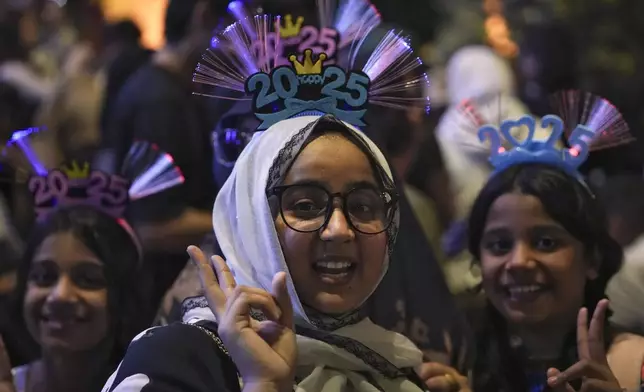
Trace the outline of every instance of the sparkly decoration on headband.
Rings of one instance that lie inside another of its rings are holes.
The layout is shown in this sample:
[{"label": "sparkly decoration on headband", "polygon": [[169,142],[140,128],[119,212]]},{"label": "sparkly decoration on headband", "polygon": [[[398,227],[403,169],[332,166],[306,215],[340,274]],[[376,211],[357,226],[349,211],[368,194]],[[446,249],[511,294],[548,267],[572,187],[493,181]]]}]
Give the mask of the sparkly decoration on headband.
[{"label": "sparkly decoration on headband", "polygon": [[28,166],[29,166],[32,173],[43,176],[47,175],[47,170],[37,150],[34,145],[35,140],[43,135],[45,130],[44,128],[33,127],[27,129],[15,131],[12,135],[5,148],[3,151],[3,156],[11,161],[19,154]]},{"label": "sparkly decoration on headband", "polygon": [[[367,103],[381,106],[403,109],[415,106],[429,110],[429,98],[423,94],[428,81],[426,73],[418,72],[418,76],[410,76],[412,72],[422,67],[422,62],[413,53],[407,39],[397,32],[389,31],[384,35],[361,68],[355,67],[356,59],[367,37],[375,26],[359,27],[355,31],[362,31],[365,35],[355,34],[345,58],[337,55],[335,65],[328,65],[329,54],[310,47],[289,55],[290,66],[272,66],[279,62],[269,60],[276,53],[274,43],[267,39],[268,29],[272,25],[270,17],[261,15],[253,17],[253,24],[249,20],[239,21],[229,26],[212,40],[213,45],[204,55],[196,70],[193,80],[199,84],[243,94],[242,98],[218,93],[200,95],[228,99],[251,99],[256,116],[263,122],[257,129],[262,130],[281,120],[302,114],[327,113],[358,126],[365,125],[362,119]],[[254,42],[243,28],[252,24],[257,38]],[[260,42],[260,53],[255,52],[256,42]],[[410,96],[412,91],[418,91],[417,96]],[[357,1],[348,1],[344,4],[353,4]]]},{"label": "sparkly decoration on headband", "polygon": [[153,144],[147,142],[137,141],[132,146],[124,162],[122,175],[114,175],[91,169],[89,163],[81,163],[73,161],[56,169],[48,171],[45,175],[34,175],[29,179],[28,186],[34,197],[35,210],[38,217],[42,218],[58,207],[81,205],[87,205],[92,206],[118,219],[122,217],[125,211],[128,201],[140,199],[166,190],[179,185],[185,181],[183,176],[170,155],[161,151]]},{"label": "sparkly decoration on headband", "polygon": [[[481,142],[489,141],[491,148],[490,162],[497,173],[514,165],[524,163],[540,163],[555,166],[578,178],[582,178],[578,170],[586,160],[590,151],[624,144],[634,140],[628,133],[628,128],[616,108],[605,99],[585,93],[571,93],[566,101],[568,109],[564,115],[567,123],[560,116],[548,115],[542,118],[540,126],[544,129],[551,129],[551,135],[544,141],[538,141],[534,139],[537,123],[535,118],[528,115],[515,120],[505,120],[498,126],[486,125],[480,128],[478,134]],[[522,143],[511,135],[512,129],[522,126],[528,127],[528,135]],[[557,142],[566,135],[568,148],[560,149],[556,147]],[[501,145],[503,138],[512,148],[507,149]],[[569,109],[573,107],[582,109]]]},{"label": "sparkly decoration on headband", "polygon": [[154,144],[144,141],[135,141],[132,145],[128,154],[124,162],[121,174],[127,178],[132,179],[128,194],[130,200],[137,200],[151,195],[156,194],[184,183],[185,179],[181,171],[175,164],[171,155],[162,151]]},{"label": "sparkly decoration on headband", "polygon": [[594,131],[594,136],[590,139],[585,139],[591,151],[595,151],[619,146],[634,142],[635,138],[631,135],[629,127],[619,110],[610,102],[604,98],[590,93],[577,90],[565,90],[552,95],[550,100],[555,113],[564,120],[564,133],[568,136],[578,124],[583,124]]},{"label": "sparkly decoration on headband", "polygon": [[253,19],[254,13],[247,5],[245,1],[233,1],[228,4],[228,12],[239,22],[246,36],[251,42],[251,52],[258,58],[261,63],[268,62],[271,67],[290,66],[289,55],[295,53],[303,53],[305,49],[311,48],[315,54],[325,53],[327,57],[327,64],[335,64],[337,52],[366,34],[381,22],[380,14],[368,0],[342,0],[336,8],[336,0],[316,0],[318,21],[306,20],[303,16],[290,14],[270,20],[270,18]]}]

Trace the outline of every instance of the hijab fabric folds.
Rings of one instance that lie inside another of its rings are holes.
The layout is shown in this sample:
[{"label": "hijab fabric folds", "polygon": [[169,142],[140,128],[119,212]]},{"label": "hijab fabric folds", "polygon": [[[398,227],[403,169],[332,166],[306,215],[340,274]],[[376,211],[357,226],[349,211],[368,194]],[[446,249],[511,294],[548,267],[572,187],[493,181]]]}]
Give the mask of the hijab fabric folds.
[{"label": "hijab fabric folds", "polygon": [[[267,189],[279,185],[314,130],[325,131],[324,124],[331,124],[333,129],[342,128],[345,133],[363,145],[380,167],[389,184],[393,184],[391,171],[382,153],[363,133],[331,116],[303,116],[277,123],[264,132],[256,134],[240,156],[231,175],[220,191],[214,206],[213,225],[220,248],[239,285],[245,285],[270,291],[273,276],[280,271],[288,271],[266,194]],[[296,370],[296,392],[375,392],[384,390],[390,392],[419,392],[421,388],[408,379],[409,372],[422,363],[422,353],[404,336],[384,329],[374,324],[359,311],[337,318],[319,314],[303,305],[298,297],[290,274],[288,274],[288,288],[295,312],[298,350],[298,366]],[[206,319],[216,322],[204,299],[194,298],[185,303],[184,322],[192,323]],[[388,233],[390,250],[398,228],[398,213]],[[383,272],[383,277],[389,260],[386,256]]]}]

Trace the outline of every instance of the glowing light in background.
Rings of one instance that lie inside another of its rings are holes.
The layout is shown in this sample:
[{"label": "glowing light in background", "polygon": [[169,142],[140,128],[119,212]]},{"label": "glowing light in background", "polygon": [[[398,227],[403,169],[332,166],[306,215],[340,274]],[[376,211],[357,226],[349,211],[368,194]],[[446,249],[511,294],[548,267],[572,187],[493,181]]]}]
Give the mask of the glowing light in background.
[{"label": "glowing light in background", "polygon": [[516,56],[519,50],[517,45],[512,39],[509,27],[506,19],[503,14],[502,0],[483,0],[483,9],[487,15],[484,24],[485,33],[489,44],[502,56],[510,58]]},{"label": "glowing light in background", "polygon": [[101,5],[103,9],[106,19],[110,21],[118,21],[128,18],[134,21],[140,27],[142,34],[142,41],[143,45],[154,50],[160,47],[164,44],[164,22],[165,12],[167,5],[167,0],[101,0]]}]

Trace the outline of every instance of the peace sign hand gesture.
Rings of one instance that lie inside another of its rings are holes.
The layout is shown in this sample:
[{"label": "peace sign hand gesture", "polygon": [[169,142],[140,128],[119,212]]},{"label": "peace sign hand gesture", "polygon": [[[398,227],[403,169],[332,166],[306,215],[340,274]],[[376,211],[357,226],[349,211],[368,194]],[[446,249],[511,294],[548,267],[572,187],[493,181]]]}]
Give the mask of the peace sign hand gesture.
[{"label": "peace sign hand gesture", "polygon": [[[191,246],[187,249],[191,259],[198,267],[201,284],[210,308],[216,316],[218,323],[218,333],[241,374],[245,390],[292,391],[297,351],[293,322],[293,311],[286,283],[286,273],[280,272],[274,276],[272,284],[272,294],[257,288],[237,286],[231,271],[224,260],[218,256],[212,256],[212,262],[216,270],[216,274],[203,252],[197,246]],[[251,308],[261,310],[266,317],[266,321],[255,321],[250,315]]]},{"label": "peace sign hand gesture", "polygon": [[548,385],[558,392],[575,392],[568,382],[573,380],[582,379],[581,392],[619,392],[623,391],[608,365],[604,342],[604,324],[609,301],[604,299],[597,304],[588,329],[588,311],[585,307],[579,310],[577,322],[577,342],[579,362],[562,372],[557,369],[552,368],[548,370]]}]

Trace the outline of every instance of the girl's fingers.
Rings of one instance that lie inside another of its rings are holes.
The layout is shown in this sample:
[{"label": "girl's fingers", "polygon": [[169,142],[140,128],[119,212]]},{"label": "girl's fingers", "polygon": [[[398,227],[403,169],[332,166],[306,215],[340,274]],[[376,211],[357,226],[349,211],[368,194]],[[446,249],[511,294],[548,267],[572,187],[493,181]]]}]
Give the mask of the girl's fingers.
[{"label": "girl's fingers", "polygon": [[606,379],[606,375],[603,367],[600,365],[594,362],[586,360],[581,360],[562,372],[561,372],[555,377],[548,379],[548,384],[553,387],[565,384],[572,381],[584,378],[594,378],[602,380]]},{"label": "girl's fingers", "polygon": [[455,370],[448,366],[439,363],[433,362],[428,362],[422,364],[416,371],[420,378],[424,380],[427,380],[433,377],[444,376],[442,375],[449,374],[454,375]]},{"label": "girl's fingers", "polygon": [[278,320],[280,316],[280,311],[272,296],[265,292],[261,294],[253,292],[238,289],[237,288],[229,300],[229,305],[226,311],[225,318],[220,325],[226,324],[243,320],[250,320],[250,309],[252,308],[260,310],[271,320]]},{"label": "girl's fingers", "polygon": [[195,246],[189,246],[187,251],[192,261],[197,267],[202,289],[204,290],[206,298],[211,309],[218,319],[221,318],[226,307],[226,296],[220,287],[215,272],[201,249]]},{"label": "girl's fingers", "polygon": [[588,342],[588,311],[586,307],[579,309],[577,320],[577,343],[578,359],[590,359],[590,352]]},{"label": "girl's fingers", "polygon": [[243,302],[250,303],[250,307],[262,311],[266,318],[272,321],[278,322],[282,316],[282,312],[275,299],[271,294],[261,289],[244,286],[237,286],[234,290],[230,297],[228,299],[228,305],[226,309],[226,313],[230,313],[239,316],[250,314],[250,309],[248,311],[244,310],[240,310],[238,302],[242,301]]},{"label": "girl's fingers", "polygon": [[436,376],[430,378],[430,379],[426,380],[426,384],[430,391],[441,391],[450,392],[455,390],[455,387],[453,383],[452,379],[451,379],[444,375]]},{"label": "girl's fingers", "polygon": [[588,335],[588,345],[590,357],[592,360],[603,364],[607,364],[607,359],[604,341],[604,329],[606,318],[606,314],[609,303],[608,299],[603,299],[597,304],[591,320]]},{"label": "girl's fingers", "polygon": [[232,272],[221,256],[215,256],[211,258],[212,266],[208,261],[202,250],[195,246],[190,246],[187,251],[191,259],[197,266],[202,287],[211,308],[220,322],[231,317],[236,320],[249,317],[251,308],[261,310],[268,319],[289,327],[293,326],[293,311],[286,283],[286,273],[277,273],[273,281],[273,295],[262,289],[243,286],[237,286]]},{"label": "girl's fingers", "polygon": [[552,388],[553,392],[575,392],[573,388],[567,383],[564,383],[553,386],[554,382],[561,372],[557,369],[553,368],[549,368],[547,372],[548,385]]},{"label": "girl's fingers", "polygon": [[236,282],[232,272],[223,258],[216,255],[212,256],[211,260],[217,274],[217,277],[219,281],[219,284],[224,293],[227,297],[231,295],[236,286]]},{"label": "girl's fingers", "polygon": [[273,296],[274,296],[281,311],[281,317],[279,320],[282,325],[289,328],[293,328],[294,322],[294,315],[292,303],[288,292],[287,281],[287,274],[284,272],[279,272],[274,277],[272,283]]}]

